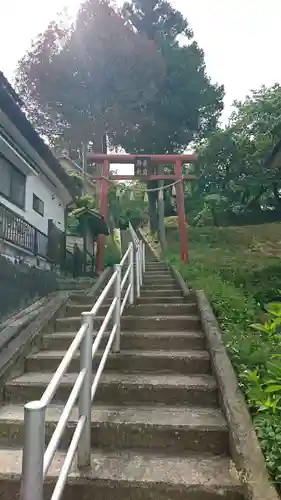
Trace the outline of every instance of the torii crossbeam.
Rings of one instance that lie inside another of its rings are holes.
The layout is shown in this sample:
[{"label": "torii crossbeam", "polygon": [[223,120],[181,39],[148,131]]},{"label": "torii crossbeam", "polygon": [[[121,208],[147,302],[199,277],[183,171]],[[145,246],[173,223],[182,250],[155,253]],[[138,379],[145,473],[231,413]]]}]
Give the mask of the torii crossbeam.
[{"label": "torii crossbeam", "polygon": [[[103,165],[103,172],[101,176],[91,176],[92,180],[100,182],[100,212],[107,224],[109,212],[108,207],[108,200],[110,164],[135,164],[135,175],[111,175],[110,180],[140,180],[144,182],[154,180],[169,180],[176,183],[176,195],[180,240],[180,253],[182,262],[187,263],[188,257],[187,226],[184,205],[184,195],[183,182],[186,181],[196,180],[196,176],[192,175],[182,175],[182,165],[188,163],[193,163],[198,159],[198,154],[168,155],[152,155],[144,154],[140,155],[114,154],[98,154],[90,152],[87,156],[87,162],[91,164],[95,163]],[[104,235],[98,236],[97,267],[98,272],[103,271],[104,259]],[[171,174],[157,174],[153,173],[153,166],[158,164],[174,166],[174,172]]]}]

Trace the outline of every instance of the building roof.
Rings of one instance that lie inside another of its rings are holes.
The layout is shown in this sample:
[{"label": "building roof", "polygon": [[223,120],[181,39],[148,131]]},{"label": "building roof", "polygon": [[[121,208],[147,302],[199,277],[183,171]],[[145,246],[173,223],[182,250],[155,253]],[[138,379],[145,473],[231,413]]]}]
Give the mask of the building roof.
[{"label": "building roof", "polygon": [[26,117],[24,111],[22,110],[23,102],[19,96],[10,84],[2,72],[0,70],[0,108],[36,152],[42,159],[57,178],[70,194],[73,197],[79,194],[77,187],[69,175],[65,171],[60,163],[53,154],[48,146],[35,130]]},{"label": "building roof", "polygon": [[75,215],[78,220],[83,221],[81,220],[86,219],[90,222],[90,226],[96,235],[100,234],[108,236],[109,234],[109,230],[103,216],[97,211],[86,207],[81,207],[83,208],[77,208],[75,211]]}]

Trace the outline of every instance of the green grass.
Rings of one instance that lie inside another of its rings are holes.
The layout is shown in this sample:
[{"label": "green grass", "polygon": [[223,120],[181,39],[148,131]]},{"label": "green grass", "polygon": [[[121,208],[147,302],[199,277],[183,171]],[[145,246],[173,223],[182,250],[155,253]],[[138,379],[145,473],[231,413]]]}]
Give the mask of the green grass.
[{"label": "green grass", "polygon": [[[268,225],[238,228],[190,228],[188,232],[190,259],[188,266],[181,264],[179,258],[178,230],[171,228],[167,229],[169,251],[167,256],[170,262],[178,268],[186,282],[195,289],[203,289],[210,301],[220,324],[225,344],[237,374],[240,386],[246,396],[268,468],[280,492],[281,478],[281,305],[278,310],[279,317],[266,313],[264,307],[267,302],[281,297],[281,224],[270,224]],[[261,325],[252,329],[251,324],[264,323],[268,321],[265,327]]]},{"label": "green grass", "polygon": [[[281,287],[281,224],[274,224],[234,228],[189,228],[188,234],[190,257],[190,272],[192,272],[192,266],[203,266],[215,273],[219,273],[221,278],[250,294],[261,304],[279,296],[279,291]],[[178,254],[178,230],[168,229],[169,252],[176,258]]]}]

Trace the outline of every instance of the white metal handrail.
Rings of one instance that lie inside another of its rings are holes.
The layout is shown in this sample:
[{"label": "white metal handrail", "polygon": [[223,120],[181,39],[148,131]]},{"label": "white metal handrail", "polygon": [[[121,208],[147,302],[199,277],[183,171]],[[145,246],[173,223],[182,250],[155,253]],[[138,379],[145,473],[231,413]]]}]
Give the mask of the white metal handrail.
[{"label": "white metal handrail", "polygon": [[[79,415],[77,424],[56,484],[52,495],[51,500],[57,500],[61,499],[66,481],[75,455],[77,450],[77,460],[79,468],[88,467],[91,463],[91,407],[106,361],[111,350],[118,353],[120,351],[121,317],[128,302],[132,305],[135,299],[139,297],[145,268],[145,256],[144,245],[138,238],[131,225],[129,231],[133,242],[129,244],[128,248],[120,263],[116,267],[110,279],[90,311],[82,313],[82,324],[40,400],[27,403],[24,408],[24,440],[22,466],[21,500],[43,500],[43,484],[59,445],[73,408],[78,400]],[[79,348],[80,350],[80,368],[79,372],[52,436],[45,450],[45,428],[46,412],[70,364]],[[113,318],[113,325],[100,362],[94,378],[92,372],[92,363],[108,325]],[[93,335],[96,316],[102,304],[113,288],[114,295],[107,312],[93,342]],[[123,267],[125,271],[122,276]]]},{"label": "white metal handrail", "polygon": [[139,299],[140,293],[140,289],[143,283],[143,274],[145,271],[145,247],[144,243],[140,240],[139,239],[131,223],[129,223],[129,232],[135,249],[136,263],[136,294]]}]

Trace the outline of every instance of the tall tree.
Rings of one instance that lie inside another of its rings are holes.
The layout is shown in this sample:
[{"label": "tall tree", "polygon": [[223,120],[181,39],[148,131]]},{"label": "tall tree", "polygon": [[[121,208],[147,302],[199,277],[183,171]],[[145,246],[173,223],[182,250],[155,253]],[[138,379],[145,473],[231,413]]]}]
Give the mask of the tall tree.
[{"label": "tall tree", "polygon": [[92,141],[94,136],[98,141],[98,150],[100,150],[101,137],[105,132],[111,141],[117,128],[123,136],[134,125],[142,107],[150,101],[159,87],[165,71],[163,60],[155,44],[144,35],[136,32],[109,0],[84,0],[74,23],[70,24],[57,20],[51,23],[47,30],[38,37],[31,49],[20,61],[17,72],[16,85],[27,106],[29,115],[39,132],[46,136],[54,143],[62,138],[75,149],[82,142]]},{"label": "tall tree", "polygon": [[[202,137],[209,133],[216,125],[222,109],[224,92],[223,87],[211,83],[206,71],[203,52],[193,39],[193,34],[186,18],[166,0],[131,0],[124,3],[123,13],[130,21],[139,33],[145,34],[149,39],[156,43],[166,63],[166,74],[159,90],[154,96],[153,101],[142,107],[142,112],[136,125],[125,137],[117,134],[117,141],[127,150],[131,152],[174,153],[183,152],[191,141]],[[156,212],[156,197],[152,192],[149,196],[152,229],[155,230]],[[151,183],[148,187],[156,187]]]},{"label": "tall tree", "polygon": [[[215,126],[223,108],[223,101],[224,92],[223,87],[212,84],[206,73],[204,54],[193,39],[193,34],[185,17],[165,0],[132,0],[124,4],[123,12],[140,34],[144,34],[157,45],[166,63],[166,73],[158,92],[154,94],[153,100],[142,108],[142,113],[139,117],[140,124],[130,131],[125,138],[120,136],[119,142],[129,150],[159,152],[165,153],[183,151],[190,142],[199,136],[203,136]],[[180,38],[183,43],[179,42]]]},{"label": "tall tree", "polygon": [[192,197],[188,195],[186,202],[191,208],[196,206],[196,210],[205,203],[206,197],[219,195],[221,200],[220,210],[229,212],[245,214],[251,212],[255,212],[257,220],[263,209],[267,207],[281,213],[281,176],[279,167],[266,161],[276,143],[280,142],[281,124],[281,86],[277,84],[269,88],[263,87],[254,91],[242,101],[233,102],[234,110],[227,126],[223,129],[218,128],[214,133],[202,142],[199,150],[200,158],[197,168],[200,174],[200,179],[196,186]]}]

